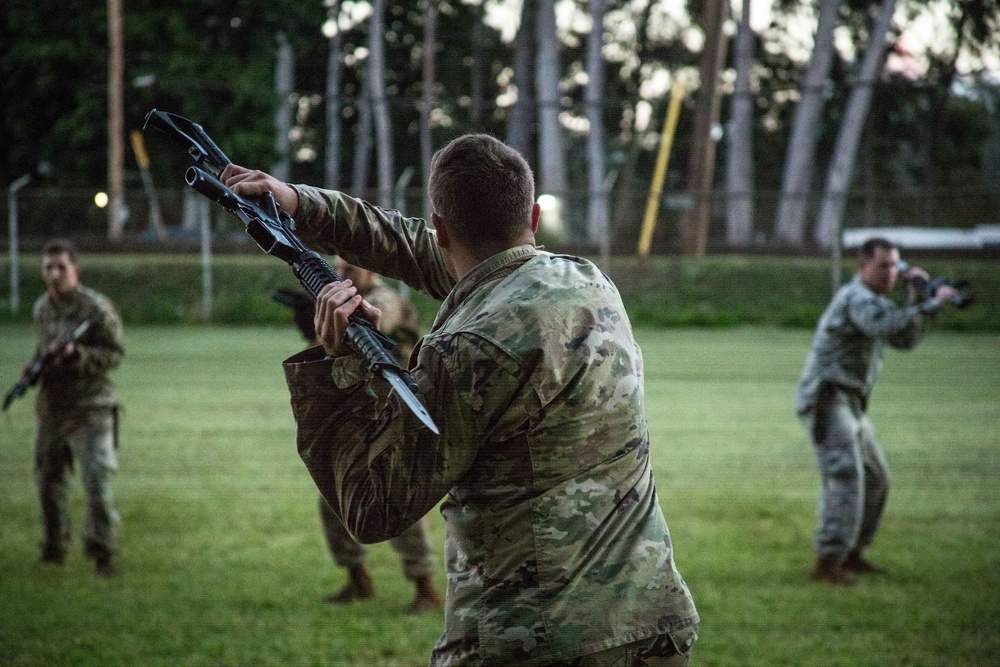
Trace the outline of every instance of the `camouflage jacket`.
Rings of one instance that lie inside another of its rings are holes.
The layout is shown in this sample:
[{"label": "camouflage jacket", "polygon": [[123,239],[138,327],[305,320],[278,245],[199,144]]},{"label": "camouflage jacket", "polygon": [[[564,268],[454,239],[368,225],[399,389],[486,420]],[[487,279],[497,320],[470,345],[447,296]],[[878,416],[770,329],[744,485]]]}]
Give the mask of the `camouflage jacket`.
[{"label": "camouflage jacket", "polygon": [[119,365],[123,357],[123,327],[118,315],[109,299],[97,292],[81,285],[69,298],[54,302],[47,293],[38,298],[34,304],[33,323],[39,350],[44,350],[52,343],[60,339],[71,329],[89,319],[92,325],[76,344],[74,355],[49,367],[42,375],[40,389],[36,401],[36,411],[41,415],[60,416],[79,408],[114,406],[116,402],[115,389],[107,374]]},{"label": "camouflage jacket", "polygon": [[919,304],[911,303],[902,309],[886,297],[875,293],[856,275],[849,283],[840,288],[819,320],[810,351],[800,378],[796,400],[796,411],[802,413],[811,408],[815,403],[821,384],[829,382],[857,395],[866,402],[881,369],[886,345],[902,349],[911,349],[922,339],[929,319],[941,306],[937,299],[929,299]]},{"label": "camouflage jacket", "polygon": [[363,542],[380,541],[399,533],[440,502],[446,524],[447,624],[431,658],[434,665],[539,665],[572,658],[693,625],[699,621],[691,596],[674,563],[671,541],[654,486],[644,405],[642,358],[615,286],[592,264],[580,258],[554,255],[526,246],[509,249],[485,261],[455,284],[447,273],[433,233],[422,220],[402,218],[340,194],[301,186],[297,232],[311,245],[445,299],[430,332],[409,359],[420,397],[442,431],[436,438],[375,381],[368,393],[355,357],[324,359],[315,348],[286,361],[285,370],[297,422],[299,453],[330,506]]}]

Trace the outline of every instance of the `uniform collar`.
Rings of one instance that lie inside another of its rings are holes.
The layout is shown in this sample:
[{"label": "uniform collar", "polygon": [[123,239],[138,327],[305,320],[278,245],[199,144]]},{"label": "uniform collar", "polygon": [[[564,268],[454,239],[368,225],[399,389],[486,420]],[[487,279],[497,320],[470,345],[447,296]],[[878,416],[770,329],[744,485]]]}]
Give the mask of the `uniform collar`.
[{"label": "uniform collar", "polygon": [[59,300],[54,299],[51,293],[46,290],[46,297],[50,305],[54,308],[61,311],[73,306],[74,304],[78,303],[83,288],[82,284],[78,284],[76,288],[70,294]]},{"label": "uniform collar", "polygon": [[463,276],[447,296],[438,312],[431,331],[438,329],[467,297],[485,283],[501,278],[511,273],[538,254],[538,249],[532,245],[522,245],[506,249],[485,260]]}]

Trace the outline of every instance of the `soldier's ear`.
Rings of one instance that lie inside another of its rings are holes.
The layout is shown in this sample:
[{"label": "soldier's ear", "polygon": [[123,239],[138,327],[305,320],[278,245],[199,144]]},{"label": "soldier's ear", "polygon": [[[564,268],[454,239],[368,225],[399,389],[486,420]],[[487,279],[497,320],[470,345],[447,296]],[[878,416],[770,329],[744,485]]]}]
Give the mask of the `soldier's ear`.
[{"label": "soldier's ear", "polygon": [[443,218],[435,212],[432,212],[431,221],[437,233],[437,244],[443,249],[449,249],[451,245],[451,241],[447,225]]}]

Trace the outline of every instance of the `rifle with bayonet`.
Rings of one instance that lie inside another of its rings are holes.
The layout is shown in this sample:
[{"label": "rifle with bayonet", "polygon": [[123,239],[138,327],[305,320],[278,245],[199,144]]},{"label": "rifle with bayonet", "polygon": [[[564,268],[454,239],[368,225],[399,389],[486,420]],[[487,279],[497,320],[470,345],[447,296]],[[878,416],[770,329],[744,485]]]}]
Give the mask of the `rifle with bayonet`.
[{"label": "rifle with bayonet", "polygon": [[22,396],[27,390],[38,382],[44,371],[60,357],[68,346],[78,341],[87,331],[91,324],[90,320],[84,320],[82,323],[66,332],[56,345],[43,352],[38,350],[24,372],[20,380],[9,389],[4,398],[1,410],[6,411],[14,400]]},{"label": "rifle with bayonet", "polygon": [[[145,117],[143,129],[154,128],[172,137],[184,147],[198,166],[188,167],[184,179],[189,186],[235,215],[245,224],[247,233],[264,252],[285,261],[313,301],[327,284],[342,280],[318,253],[308,250],[294,232],[292,218],[284,211],[279,212],[273,196],[269,193],[254,201],[242,198],[217,179],[231,162],[200,125],[180,116],[153,109]],[[402,368],[388,351],[395,343],[381,333],[356,311],[351,317],[345,336],[369,367],[383,377],[415,415],[435,434],[439,433],[434,421],[414,393],[416,384],[406,369]]]}]

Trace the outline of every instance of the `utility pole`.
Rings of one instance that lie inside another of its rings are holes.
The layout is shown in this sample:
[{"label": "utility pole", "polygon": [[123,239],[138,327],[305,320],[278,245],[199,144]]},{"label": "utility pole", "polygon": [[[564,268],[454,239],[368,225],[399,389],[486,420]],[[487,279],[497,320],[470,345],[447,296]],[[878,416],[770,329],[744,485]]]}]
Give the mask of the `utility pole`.
[{"label": "utility pole", "polygon": [[108,110],[109,114],[108,137],[108,174],[110,194],[109,209],[109,240],[120,241],[123,234],[125,212],[123,174],[124,152],[123,66],[122,9],[122,0],[108,0],[108,24],[110,59],[109,68]]}]

